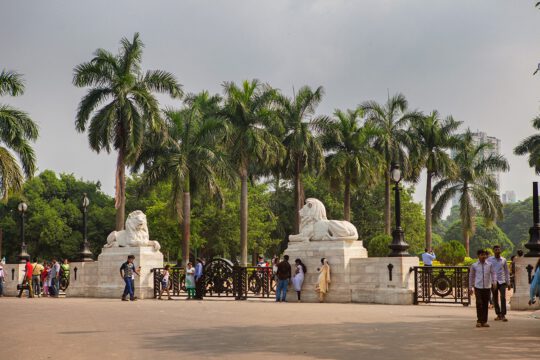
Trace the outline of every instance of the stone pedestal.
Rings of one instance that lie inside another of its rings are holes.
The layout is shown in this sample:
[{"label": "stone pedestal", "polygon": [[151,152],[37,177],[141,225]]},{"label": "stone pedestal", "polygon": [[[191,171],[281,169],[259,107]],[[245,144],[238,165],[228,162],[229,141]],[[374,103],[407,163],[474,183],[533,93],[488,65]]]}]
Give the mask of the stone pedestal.
[{"label": "stone pedestal", "polygon": [[531,265],[533,268],[531,275],[534,275],[534,268],[538,261],[539,257],[515,257],[515,274],[516,290],[511,299],[511,310],[535,310],[540,309],[540,302],[537,298],[537,303],[531,306],[528,305],[530,290],[530,285],[528,279],[527,265]]},{"label": "stone pedestal", "polygon": [[73,297],[120,298],[124,290],[125,284],[120,274],[120,266],[126,261],[128,255],[135,255],[135,265],[141,267],[140,272],[140,276],[135,275],[135,296],[141,299],[149,298],[153,297],[153,277],[151,271],[154,268],[159,268],[163,266],[163,253],[154,251],[151,247],[117,247],[113,248],[103,248],[97,262],[87,263],[74,263],[72,267],[78,266],[77,279],[72,281],[65,296]]},{"label": "stone pedestal", "polygon": [[[17,284],[21,284],[25,274],[25,264],[5,264],[3,266],[5,277],[5,282],[3,288],[3,296],[14,296],[18,295]],[[27,291],[23,292],[23,296],[27,296]]]},{"label": "stone pedestal", "polygon": [[[325,257],[328,261],[331,269],[331,284],[325,301],[330,302],[338,302],[342,303],[351,302],[351,282],[350,263],[352,259],[356,259],[367,258],[367,251],[363,246],[362,241],[351,240],[351,241],[332,240],[328,241],[290,242],[288,247],[284,254],[289,255],[291,267],[295,270],[294,261],[297,258],[301,259],[307,268],[302,290],[302,301],[307,302],[318,302],[318,295],[315,291],[315,287],[318,279],[318,274],[317,270],[321,265],[321,258]],[[288,301],[296,301],[296,294],[293,286],[289,286],[289,291],[287,295]]]}]

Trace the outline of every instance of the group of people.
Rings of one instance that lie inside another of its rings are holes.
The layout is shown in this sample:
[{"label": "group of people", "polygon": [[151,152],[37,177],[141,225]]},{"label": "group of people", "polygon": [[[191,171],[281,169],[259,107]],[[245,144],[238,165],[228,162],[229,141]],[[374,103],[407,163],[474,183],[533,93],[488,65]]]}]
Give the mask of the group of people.
[{"label": "group of people", "polygon": [[61,287],[60,283],[63,278],[66,284],[69,283],[70,271],[69,261],[66,258],[61,265],[56,259],[52,259],[50,262],[46,261],[40,263],[37,258],[34,258],[32,263],[28,258],[26,261],[25,268],[25,272],[22,283],[20,284],[18,298],[22,297],[24,290],[28,290],[28,296],[29,298],[45,296],[58,297]]},{"label": "group of people", "polygon": [[[185,283],[187,294],[188,292],[187,300],[191,300],[195,299],[202,300],[203,298],[204,287],[203,282],[203,274],[204,260],[200,258],[197,258],[195,268],[192,262],[188,262],[185,271]],[[173,300],[170,294],[171,287],[170,272],[170,265],[166,264],[161,274],[160,278],[161,288],[158,298],[160,301],[164,292],[166,292],[169,300]]]},{"label": "group of people", "polygon": [[[297,294],[297,301],[301,303],[301,293],[305,274],[307,273],[307,269],[304,263],[299,259],[295,259],[294,274],[289,261],[289,256],[285,254],[282,262],[276,256],[273,260],[273,271],[276,277],[277,284],[276,289],[276,302],[286,302],[286,296],[289,284],[291,281]],[[317,283],[315,285],[315,291],[318,293],[320,302],[324,302],[326,294],[328,294],[330,282],[330,267],[326,258],[321,258],[321,265],[317,270],[319,274]]]}]

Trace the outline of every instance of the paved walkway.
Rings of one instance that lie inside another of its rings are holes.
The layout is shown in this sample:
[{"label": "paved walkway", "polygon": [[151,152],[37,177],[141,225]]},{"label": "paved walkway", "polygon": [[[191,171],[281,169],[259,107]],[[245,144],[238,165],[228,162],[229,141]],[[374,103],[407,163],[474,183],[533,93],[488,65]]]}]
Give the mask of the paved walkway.
[{"label": "paved walkway", "polygon": [[30,359],[154,359],[268,359],[441,359],[539,359],[540,319],[533,318],[533,312],[510,312],[508,323],[490,321],[491,328],[476,328],[474,307],[450,306],[395,306],[352,304],[320,304],[276,303],[264,301],[164,301],[148,300],[133,302],[103,299],[32,299],[0,298],[0,360]]}]

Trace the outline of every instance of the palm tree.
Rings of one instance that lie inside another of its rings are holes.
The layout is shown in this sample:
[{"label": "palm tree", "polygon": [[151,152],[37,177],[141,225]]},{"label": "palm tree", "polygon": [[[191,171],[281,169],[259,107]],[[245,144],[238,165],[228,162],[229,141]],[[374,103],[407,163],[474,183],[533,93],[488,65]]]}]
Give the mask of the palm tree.
[{"label": "palm tree", "polygon": [[126,165],[132,165],[140,153],[147,129],[158,130],[161,124],[158,102],[152,92],[166,93],[173,97],[182,96],[181,86],[172,74],[159,70],[143,72],[141,68],[142,52],[144,46],[137,32],[131,41],[123,37],[119,54],[115,55],[103,49],[96,49],[93,60],[78,65],[74,70],[73,84],[78,87],[92,87],[79,103],[75,124],[77,131],[82,132],[88,129],[88,139],[91,148],[98,153],[103,150],[110,152],[113,147],[117,152],[115,205],[116,209],[116,229],[120,230],[124,228],[125,206],[125,175]]},{"label": "palm tree", "polygon": [[277,98],[278,108],[278,115],[284,124],[285,130],[282,140],[286,152],[284,160],[284,171],[286,175],[292,177],[294,181],[295,211],[294,233],[298,233],[299,229],[300,217],[299,212],[303,205],[304,201],[304,193],[302,181],[302,173],[307,170],[319,171],[324,168],[324,157],[322,148],[316,136],[312,132],[312,125],[322,118],[314,116],[316,108],[321,101],[324,94],[323,88],[319,87],[314,91],[307,86],[303,86],[292,99],[279,94]]},{"label": "palm tree", "polygon": [[240,227],[241,266],[247,265],[248,186],[247,181],[255,160],[259,166],[269,166],[278,162],[283,152],[283,147],[276,133],[275,128],[281,126],[278,122],[272,105],[276,97],[276,91],[256,80],[242,82],[241,88],[232,82],[224,83],[225,102],[223,112],[230,124],[229,149],[229,155],[241,180]]},{"label": "palm tree", "polygon": [[432,211],[434,220],[440,219],[447,204],[455,195],[459,196],[460,215],[463,239],[468,257],[469,253],[469,241],[475,231],[475,221],[478,210],[489,224],[502,217],[502,204],[497,191],[498,184],[494,174],[496,172],[509,170],[509,165],[505,158],[501,155],[488,152],[491,147],[490,143],[476,143],[472,133],[468,129],[461,137],[454,159],[457,169],[457,175],[451,178],[447,177],[440,180],[433,188],[432,194],[435,204]]},{"label": "palm tree", "polygon": [[[540,134],[535,134],[528,137],[521,142],[514,150],[514,154],[519,155],[524,155],[528,154],[528,162],[530,167],[534,167],[536,174],[540,174]],[[540,116],[537,116],[532,122],[533,127],[537,130],[540,130]]]},{"label": "palm tree", "polygon": [[[31,178],[35,172],[36,166],[36,159],[34,151],[29,142],[34,141],[38,138],[39,130],[37,124],[31,119],[27,113],[7,105],[0,104],[0,141],[3,145],[0,145],[0,197],[6,201],[10,192],[16,192],[21,190],[25,178]],[[22,95],[25,87],[22,75],[12,71],[2,70],[0,73],[0,96],[6,95],[15,96]],[[22,170],[12,153],[13,151],[20,160]]]},{"label": "palm tree", "polygon": [[461,122],[456,121],[450,116],[444,119],[440,119],[438,112],[434,110],[430,115],[416,120],[412,122],[411,136],[414,140],[414,147],[412,147],[410,155],[412,162],[418,167],[425,168],[427,177],[425,200],[425,215],[426,219],[425,224],[426,229],[425,234],[425,242],[426,248],[430,249],[432,241],[432,179],[437,178],[446,177],[450,178],[456,175],[457,168],[448,151],[456,149],[457,143],[457,138],[454,133],[460,126]]},{"label": "palm tree", "polygon": [[233,182],[231,167],[222,150],[217,146],[224,141],[228,129],[226,122],[216,116],[219,110],[221,98],[217,95],[211,97],[208,92],[204,91],[196,95],[189,95],[185,101],[186,105],[182,110],[165,109],[166,132],[152,136],[153,140],[146,143],[142,152],[134,167],[136,172],[141,166],[145,167],[143,182],[146,186],[152,186],[161,181],[168,180],[172,181],[172,188],[171,201],[175,209],[183,228],[182,245],[183,265],[189,263],[190,237],[191,202],[191,194],[199,192],[222,198],[219,179],[224,179],[230,183]]},{"label": "palm tree", "polygon": [[379,132],[374,144],[375,147],[383,157],[385,165],[383,169],[385,181],[385,203],[384,212],[385,234],[391,235],[391,227],[390,190],[391,185],[390,172],[392,162],[400,163],[402,168],[406,174],[410,170],[410,166],[406,149],[411,146],[411,141],[409,136],[407,127],[412,120],[421,118],[421,114],[416,111],[407,111],[408,107],[408,103],[404,95],[398,93],[387,100],[386,104],[382,105],[374,101],[364,102],[360,107],[365,113],[367,119]]},{"label": "palm tree", "polygon": [[375,183],[381,167],[382,159],[380,155],[373,147],[373,140],[381,133],[369,124],[361,124],[362,111],[358,109],[345,111],[335,110],[333,119],[321,119],[316,123],[316,127],[321,133],[321,141],[325,150],[329,152],[326,161],[326,175],[332,182],[343,181],[344,187],[344,219],[350,222],[350,215],[351,187],[363,184],[369,185]]}]

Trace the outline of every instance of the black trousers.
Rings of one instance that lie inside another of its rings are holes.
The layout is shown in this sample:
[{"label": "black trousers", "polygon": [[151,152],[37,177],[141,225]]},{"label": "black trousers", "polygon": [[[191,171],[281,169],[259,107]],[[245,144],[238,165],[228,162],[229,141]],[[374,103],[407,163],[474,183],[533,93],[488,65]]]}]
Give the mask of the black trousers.
[{"label": "black trousers", "polygon": [[[493,301],[495,311],[498,316],[505,316],[507,312],[506,305],[506,293],[507,285],[508,284],[505,283],[501,284],[497,284],[497,286],[494,290],[492,287]],[[499,294],[500,296],[500,304],[499,301]]]},{"label": "black trousers", "polygon": [[475,288],[476,307],[477,313],[477,321],[481,323],[487,323],[488,319],[488,309],[490,297],[490,288],[485,289]]},{"label": "black trousers", "polygon": [[204,293],[204,285],[205,281],[204,280],[204,276],[201,276],[198,280],[194,281],[196,282],[195,297],[197,299],[203,299]]}]

